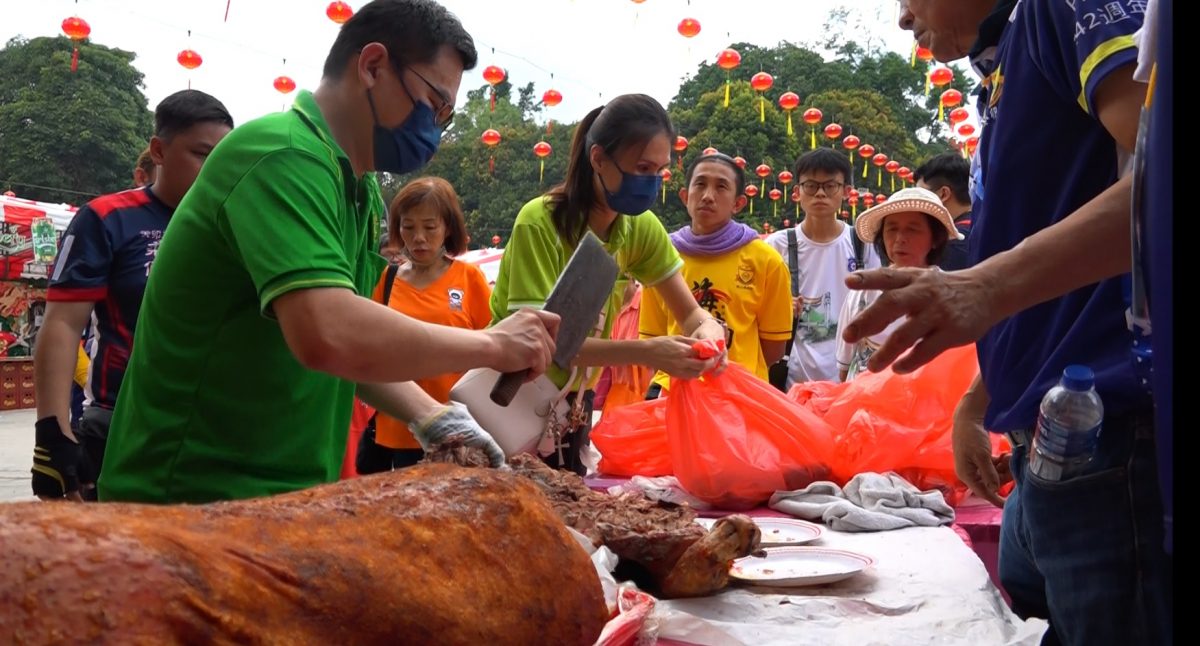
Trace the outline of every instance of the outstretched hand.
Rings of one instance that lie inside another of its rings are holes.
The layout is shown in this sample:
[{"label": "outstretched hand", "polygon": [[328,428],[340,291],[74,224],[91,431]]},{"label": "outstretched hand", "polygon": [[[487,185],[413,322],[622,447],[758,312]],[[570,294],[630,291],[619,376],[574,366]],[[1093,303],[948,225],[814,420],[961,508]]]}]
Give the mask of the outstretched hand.
[{"label": "outstretched hand", "polygon": [[868,360],[868,369],[877,372],[891,366],[897,374],[909,373],[921,367],[948,349],[975,342],[1000,319],[1000,308],[996,300],[996,289],[974,271],[945,272],[926,269],[891,267],[849,274],[845,282],[850,289],[876,289],[884,291],[874,303],[855,317],[843,331],[843,339],[851,344],[882,331],[902,316],[908,319],[893,331],[885,342]]}]

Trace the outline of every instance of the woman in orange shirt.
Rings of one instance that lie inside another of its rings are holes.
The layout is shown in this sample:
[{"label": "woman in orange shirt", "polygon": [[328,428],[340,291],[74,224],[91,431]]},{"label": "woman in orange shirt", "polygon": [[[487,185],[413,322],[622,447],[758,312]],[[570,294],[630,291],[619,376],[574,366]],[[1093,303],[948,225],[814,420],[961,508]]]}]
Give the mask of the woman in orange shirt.
[{"label": "woman in orange shirt", "polygon": [[[483,272],[476,266],[453,259],[466,251],[467,233],[463,214],[454,188],[442,178],[426,177],[411,181],[395,196],[388,210],[388,248],[400,250],[405,260],[396,270],[387,304],[397,311],[425,322],[470,329],[485,329],[490,323],[490,290]],[[365,432],[360,442],[356,463],[359,474],[373,473],[413,465],[423,457],[422,449],[404,422],[377,412],[374,433]],[[462,374],[447,374],[416,381],[430,396],[443,403],[448,401],[450,390]],[[373,298],[382,302],[389,270],[384,270]]]}]

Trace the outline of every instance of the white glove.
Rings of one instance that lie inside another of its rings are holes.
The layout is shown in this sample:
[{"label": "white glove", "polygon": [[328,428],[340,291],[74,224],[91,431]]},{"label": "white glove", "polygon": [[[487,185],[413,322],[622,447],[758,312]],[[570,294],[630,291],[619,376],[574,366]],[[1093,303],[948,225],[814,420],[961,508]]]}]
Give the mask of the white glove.
[{"label": "white glove", "polygon": [[410,422],[409,428],[424,450],[430,452],[452,438],[461,439],[466,445],[482,449],[487,455],[492,467],[502,467],[505,463],[505,456],[502,450],[490,435],[484,431],[471,415],[465,405],[455,402],[440,408],[422,420]]}]

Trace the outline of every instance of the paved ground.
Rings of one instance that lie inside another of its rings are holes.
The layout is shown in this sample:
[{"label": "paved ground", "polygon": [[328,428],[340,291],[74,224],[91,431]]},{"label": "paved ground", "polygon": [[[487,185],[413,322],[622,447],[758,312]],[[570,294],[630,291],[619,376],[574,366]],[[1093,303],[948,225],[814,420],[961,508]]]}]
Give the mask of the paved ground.
[{"label": "paved ground", "polygon": [[35,410],[31,409],[0,412],[0,502],[15,500],[28,500],[33,499],[30,486],[30,471],[34,439]]}]

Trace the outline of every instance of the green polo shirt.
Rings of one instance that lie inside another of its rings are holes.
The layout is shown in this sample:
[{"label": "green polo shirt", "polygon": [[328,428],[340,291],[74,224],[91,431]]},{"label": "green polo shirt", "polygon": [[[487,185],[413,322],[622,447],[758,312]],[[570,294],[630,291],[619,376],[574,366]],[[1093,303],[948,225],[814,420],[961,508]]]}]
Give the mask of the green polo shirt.
[{"label": "green polo shirt", "polygon": [[303,367],[289,349],[270,307],[275,298],[297,289],[342,287],[368,297],[384,263],[374,251],[383,203],[373,173],[357,178],[309,92],[302,92],[290,111],[269,115],[235,128],[212,152],[195,183],[177,209],[154,260],[136,330],[133,352],[113,417],[98,491],[102,500],[165,503],[240,499],[295,490],[338,479],[346,445],[355,387],[354,383]]},{"label": "green polo shirt", "polygon": [[[491,300],[491,307],[493,323],[522,308],[541,309],[574,250],[566,245],[555,229],[548,200],[543,196],[529,201],[519,212],[503,256]],[[616,260],[622,274],[628,273],[648,288],[653,288],[679,271],[683,264],[663,225],[651,211],[636,216],[619,215],[616,219],[603,246]],[[618,280],[605,308],[602,338],[608,338],[623,296],[625,281]],[[548,377],[561,387],[566,384],[568,375],[552,365]],[[598,370],[591,386],[599,379]]]}]

